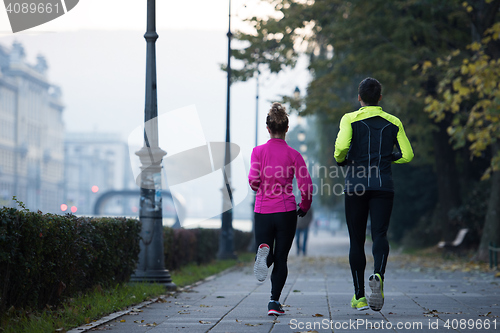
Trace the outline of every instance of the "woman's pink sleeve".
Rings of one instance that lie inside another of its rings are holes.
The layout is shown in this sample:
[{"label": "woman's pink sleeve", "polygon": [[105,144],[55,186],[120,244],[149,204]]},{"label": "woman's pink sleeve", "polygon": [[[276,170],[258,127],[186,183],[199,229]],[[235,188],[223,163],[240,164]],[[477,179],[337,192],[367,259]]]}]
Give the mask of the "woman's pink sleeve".
[{"label": "woman's pink sleeve", "polygon": [[252,152],[251,159],[249,177],[248,175],[249,183],[249,184],[253,191],[257,191],[258,190],[261,183],[260,174],[260,162],[257,155],[258,155],[255,148],[254,148]]},{"label": "woman's pink sleeve", "polygon": [[299,205],[302,211],[306,212],[310,209],[312,201],[313,190],[313,186],[311,178],[303,157],[299,153],[295,161],[295,174],[297,182],[298,187],[301,193],[301,201]]}]

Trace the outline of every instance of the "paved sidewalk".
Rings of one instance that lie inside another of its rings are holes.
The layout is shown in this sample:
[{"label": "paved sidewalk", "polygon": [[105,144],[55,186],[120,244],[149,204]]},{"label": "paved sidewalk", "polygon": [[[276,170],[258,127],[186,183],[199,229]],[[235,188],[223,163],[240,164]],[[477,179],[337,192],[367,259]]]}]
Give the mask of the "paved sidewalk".
[{"label": "paved sidewalk", "polygon": [[[465,332],[500,331],[500,279],[494,277],[494,273],[466,272],[453,272],[421,267],[396,256],[389,261],[386,275],[385,304],[381,312],[357,311],[349,307],[353,289],[347,257],[348,242],[345,237],[310,233],[309,257],[295,257],[295,248],[292,248],[289,264],[289,275],[280,301],[284,304],[285,315],[277,317],[267,315],[267,304],[270,294],[270,282],[268,277],[262,284],[255,280],[251,266],[241,267],[207,281],[185,292],[166,298],[161,302],[156,302],[93,329],[127,333],[192,332],[328,332],[373,332],[373,330],[392,332]],[[372,261],[368,261],[366,279],[371,269]],[[321,251],[328,248],[329,252]]]}]

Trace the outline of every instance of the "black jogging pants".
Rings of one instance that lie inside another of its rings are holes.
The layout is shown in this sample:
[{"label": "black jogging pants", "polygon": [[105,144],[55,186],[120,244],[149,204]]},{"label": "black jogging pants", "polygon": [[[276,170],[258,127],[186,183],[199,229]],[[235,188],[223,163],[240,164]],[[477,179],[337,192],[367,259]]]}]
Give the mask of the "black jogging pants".
[{"label": "black jogging pants", "polygon": [[372,241],[373,241],[372,252],[374,259],[374,273],[379,273],[383,278],[385,271],[389,249],[389,244],[387,238],[388,227],[393,205],[394,192],[384,191],[365,191],[363,194],[345,193],[345,207],[346,219],[350,241],[349,259],[356,296],[356,300],[364,296],[364,275],[366,264],[365,250],[364,249],[368,216],[370,216]]},{"label": "black jogging pants", "polygon": [[293,211],[265,214],[255,213],[255,240],[258,247],[261,243],[269,244],[270,250],[267,260],[267,266],[270,267],[274,262],[274,266],[271,275],[271,300],[279,301],[281,293],[286,281],[288,273],[287,263],[288,255],[292,245],[296,230],[297,220],[297,214],[295,210]]}]

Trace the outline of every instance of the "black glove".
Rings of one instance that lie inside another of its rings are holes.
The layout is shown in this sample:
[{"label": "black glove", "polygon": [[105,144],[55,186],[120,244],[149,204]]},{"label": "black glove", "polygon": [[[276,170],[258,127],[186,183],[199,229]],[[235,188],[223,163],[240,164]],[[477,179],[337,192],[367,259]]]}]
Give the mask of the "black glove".
[{"label": "black glove", "polygon": [[394,161],[399,160],[401,157],[402,159],[402,153],[400,152],[393,152],[391,156],[393,162]]},{"label": "black glove", "polygon": [[344,166],[348,164],[348,160],[346,158],[345,160],[339,163],[338,161],[337,164],[339,166]]},{"label": "black glove", "polygon": [[308,213],[303,211],[302,210],[300,207],[297,211],[297,214],[299,217],[303,217]]}]

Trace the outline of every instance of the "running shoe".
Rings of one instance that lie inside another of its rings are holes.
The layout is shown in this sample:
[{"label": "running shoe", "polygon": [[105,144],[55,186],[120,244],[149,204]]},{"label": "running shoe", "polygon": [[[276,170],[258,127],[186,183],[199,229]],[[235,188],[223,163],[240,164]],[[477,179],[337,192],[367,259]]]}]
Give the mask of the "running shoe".
[{"label": "running shoe", "polygon": [[278,301],[275,301],[271,300],[268,304],[268,315],[281,315],[285,313],[281,305]]},{"label": "running shoe", "polygon": [[257,253],[256,259],[254,265],[254,274],[258,281],[262,282],[266,279],[268,272],[267,259],[270,249],[269,245],[268,245],[264,243],[259,246]]},{"label": "running shoe", "polygon": [[366,310],[369,308],[367,302],[366,297],[362,297],[358,299],[357,300],[355,295],[354,295],[351,301],[351,307],[360,311],[365,310]]},{"label": "running shoe", "polygon": [[371,309],[375,311],[379,311],[382,309],[384,302],[383,281],[380,274],[376,273],[377,274],[372,274],[369,278],[369,285],[373,293],[368,297],[368,303]]}]

